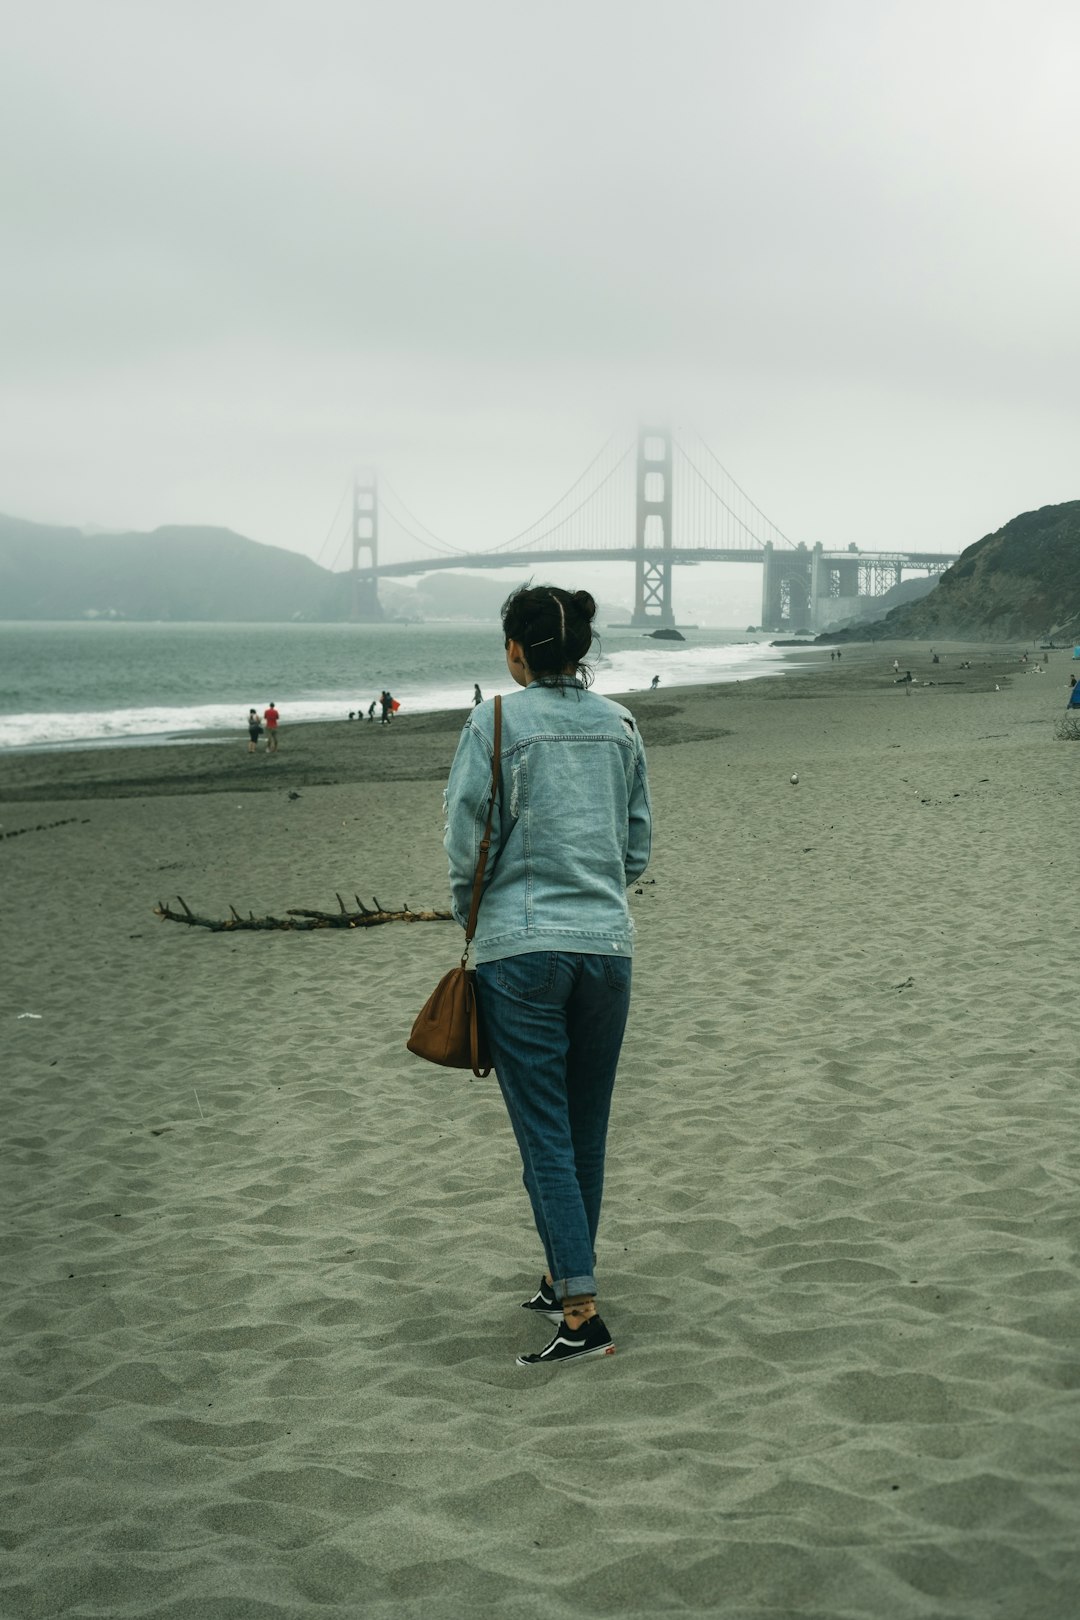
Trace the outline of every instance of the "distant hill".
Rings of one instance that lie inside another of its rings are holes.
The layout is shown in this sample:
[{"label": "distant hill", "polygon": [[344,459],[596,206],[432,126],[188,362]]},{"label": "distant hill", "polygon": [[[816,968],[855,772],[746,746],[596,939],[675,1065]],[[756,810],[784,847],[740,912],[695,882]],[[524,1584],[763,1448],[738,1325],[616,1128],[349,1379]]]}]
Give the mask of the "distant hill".
[{"label": "distant hill", "polygon": [[1080,637],[1080,501],[1071,501],[1020,514],[999,530],[970,545],[940,579],[936,587],[916,602],[899,605],[873,624],[829,634],[827,639],[863,639],[869,635],[905,639],[949,639],[979,641],[1029,640],[1048,635],[1062,641]]},{"label": "distant hill", "polygon": [[76,619],[103,616],[140,620],[273,621],[345,618],[348,604],[343,598],[341,579],[299,554],[253,541],[226,529],[203,527],[162,527],[150,533],[84,533],[75,529],[46,526],[0,515],[0,619]]}]

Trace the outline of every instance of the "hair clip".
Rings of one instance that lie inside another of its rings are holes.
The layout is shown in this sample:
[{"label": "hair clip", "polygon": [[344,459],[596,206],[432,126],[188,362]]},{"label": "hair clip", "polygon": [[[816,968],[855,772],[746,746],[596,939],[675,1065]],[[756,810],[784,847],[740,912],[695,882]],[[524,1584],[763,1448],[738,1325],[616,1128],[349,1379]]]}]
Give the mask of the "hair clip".
[{"label": "hair clip", "polygon": [[530,644],[533,649],[554,642],[555,638],[551,637],[541,641],[535,641]]}]

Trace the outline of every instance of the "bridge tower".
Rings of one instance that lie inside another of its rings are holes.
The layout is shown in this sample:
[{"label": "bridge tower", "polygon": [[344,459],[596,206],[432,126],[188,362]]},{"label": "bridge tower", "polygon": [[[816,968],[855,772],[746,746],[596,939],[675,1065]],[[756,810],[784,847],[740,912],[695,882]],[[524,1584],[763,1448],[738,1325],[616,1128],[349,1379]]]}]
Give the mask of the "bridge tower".
[{"label": "bridge tower", "polygon": [[[672,438],[669,428],[640,427],[638,438],[636,481],[636,528],[635,599],[631,623],[633,627],[671,628],[675,626],[671,588],[672,566]],[[664,553],[660,558],[645,555],[659,549]]]},{"label": "bridge tower", "polygon": [[762,550],[763,569],[761,626],[769,630],[808,628],[811,609],[812,580],[821,576],[822,563],[801,543],[791,552],[778,552],[771,541],[765,541]]},{"label": "bridge tower", "polygon": [[[378,564],[378,479],[375,470],[369,470],[366,474],[354,476],[353,489],[352,559],[352,593],[350,617],[352,622],[381,622],[383,615],[377,592],[377,576],[374,571]],[[359,559],[362,548],[368,551],[370,572],[361,577]]]}]

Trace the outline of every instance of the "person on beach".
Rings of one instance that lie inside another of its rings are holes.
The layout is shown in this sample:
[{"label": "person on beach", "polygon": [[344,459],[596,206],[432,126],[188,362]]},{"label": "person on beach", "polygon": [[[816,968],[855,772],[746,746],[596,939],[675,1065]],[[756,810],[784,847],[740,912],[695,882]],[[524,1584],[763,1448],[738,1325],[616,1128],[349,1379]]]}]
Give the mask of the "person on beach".
[{"label": "person on beach", "polygon": [[653,675],[650,685],[650,690],[658,690],[660,683],[660,678],[658,674]]},{"label": "person on beach", "polygon": [[249,709],[248,722],[249,741],[248,750],[250,754],[256,753],[258,741],[262,733],[262,726],[255,708]]},{"label": "person on beach", "polygon": [[274,753],[278,752],[278,734],[277,730],[280,716],[272,699],[268,707],[264,712],[263,717],[267,731],[267,753]]},{"label": "person on beach", "polygon": [[387,690],[383,690],[380,695],[381,711],[381,725],[390,725],[392,718],[392,705],[393,701],[391,693]]},{"label": "person on beach", "polygon": [[483,701],[482,693],[478,683],[474,684],[473,705],[475,707],[479,706]]},{"label": "person on beach", "polygon": [[374,716],[377,700],[372,700],[372,701],[367,711],[367,719],[369,723],[374,723]]},{"label": "person on beach", "polygon": [[[614,1342],[596,1307],[595,1244],[602,1196],[608,1116],[630,999],[632,930],[625,890],[647,869],[651,845],[651,813],[644,750],[634,718],[627,709],[590,691],[585,659],[592,645],[595,602],[588,592],[525,585],[503,603],[502,624],[508,671],[521,690],[503,704],[499,794],[493,815],[489,861],[473,946],[480,1018],[522,1160],[524,1181],[548,1269],[523,1309],[561,1325],[545,1349],[517,1357],[520,1367],[555,1365],[614,1352]],[[475,707],[462,732],[446,789],[446,833],[454,916],[465,925],[487,813],[493,767],[494,701]]]}]

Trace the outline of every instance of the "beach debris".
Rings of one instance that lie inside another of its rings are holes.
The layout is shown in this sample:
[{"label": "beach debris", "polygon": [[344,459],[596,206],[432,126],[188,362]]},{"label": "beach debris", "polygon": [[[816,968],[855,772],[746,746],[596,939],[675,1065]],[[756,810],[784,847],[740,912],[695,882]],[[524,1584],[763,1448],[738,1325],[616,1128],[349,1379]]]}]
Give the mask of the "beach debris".
[{"label": "beach debris", "polygon": [[301,799],[301,794],[294,790],[290,790],[288,794],[288,798],[293,801]]},{"label": "beach debris", "polygon": [[793,772],[789,779],[792,786],[799,785],[799,776],[798,772]]},{"label": "beach debris", "polygon": [[244,918],[230,904],[228,918],[206,918],[193,913],[181,896],[176,897],[182,911],[176,911],[159,901],[153,912],[161,919],[183,923],[216,931],[271,931],[282,930],[305,931],[327,928],[367,928],[394,921],[409,922],[454,921],[450,910],[414,909],[406,903],[399,909],[386,908],[373,896],[373,909],[366,907],[358,896],[354,896],[358,911],[349,911],[339,892],[336,896],[339,908],[337,912],[288,907],[284,917],[265,916],[257,918],[251,913]]},{"label": "beach debris", "polygon": [[908,977],[905,981],[892,987],[897,991],[901,992],[908,988],[914,987],[915,981],[913,977]]},{"label": "beach debris", "polygon": [[23,1012],[17,1015],[17,1019],[26,1019],[39,1020],[44,1016],[39,1014],[31,1012]]}]

